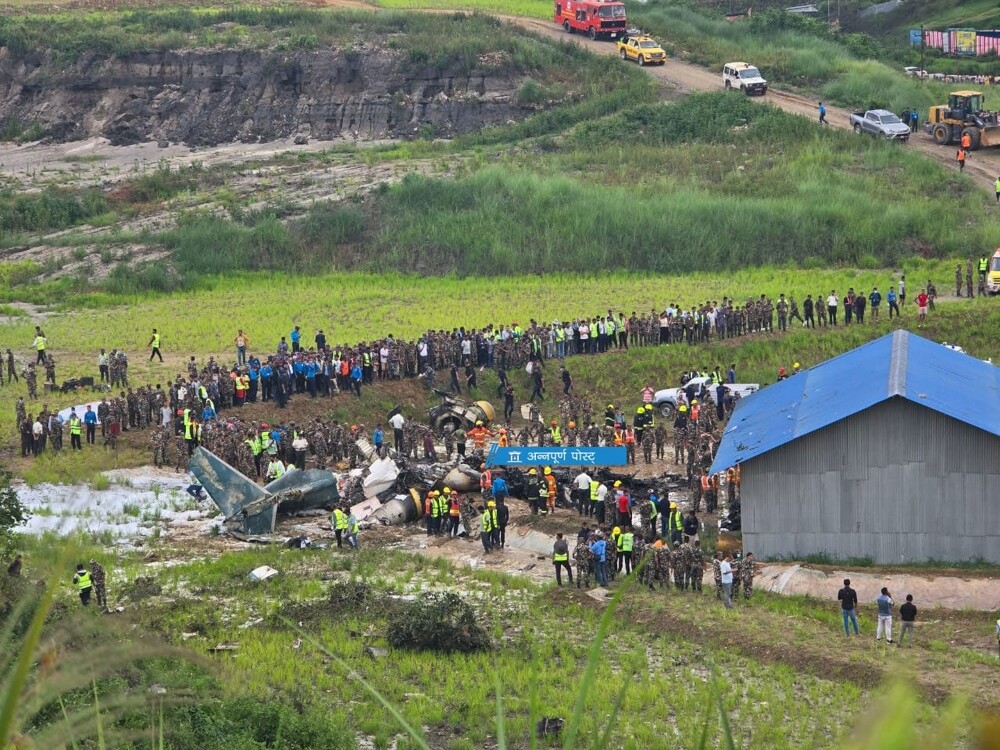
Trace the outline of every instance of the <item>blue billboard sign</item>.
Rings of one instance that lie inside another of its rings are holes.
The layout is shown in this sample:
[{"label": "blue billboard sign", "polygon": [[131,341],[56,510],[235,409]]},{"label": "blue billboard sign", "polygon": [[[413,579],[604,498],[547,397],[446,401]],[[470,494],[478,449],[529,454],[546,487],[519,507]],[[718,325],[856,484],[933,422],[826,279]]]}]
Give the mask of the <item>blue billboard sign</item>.
[{"label": "blue billboard sign", "polygon": [[627,450],[624,446],[614,447],[562,447],[558,446],[542,447],[500,447],[494,442],[487,455],[485,465],[490,468],[499,466],[518,467],[543,466],[620,466],[627,464]]}]

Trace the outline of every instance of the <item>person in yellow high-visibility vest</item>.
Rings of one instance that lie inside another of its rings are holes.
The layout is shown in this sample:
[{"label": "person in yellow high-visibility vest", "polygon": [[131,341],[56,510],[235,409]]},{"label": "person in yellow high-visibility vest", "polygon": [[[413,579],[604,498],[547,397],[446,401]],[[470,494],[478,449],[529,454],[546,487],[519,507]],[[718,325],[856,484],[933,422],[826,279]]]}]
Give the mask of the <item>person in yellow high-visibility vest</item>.
[{"label": "person in yellow high-visibility vest", "polygon": [[557,533],[553,548],[553,561],[557,583],[558,586],[562,586],[561,569],[565,567],[568,577],[569,584],[573,584],[573,577],[571,568],[569,562],[569,556],[568,545],[564,538],[562,533]]},{"label": "person in yellow high-visibility vest", "polygon": [[78,563],[75,574],[73,579],[73,583],[76,588],[83,606],[89,606],[92,590],[92,581],[91,574],[86,568],[83,563]]},{"label": "person in yellow high-visibility vest", "polygon": [[82,428],[82,421],[76,413],[74,407],[71,411],[68,421],[69,430],[71,438],[71,449],[76,450],[82,450],[81,440]]},{"label": "person in yellow high-visibility vest", "polygon": [[160,335],[155,327],[152,331],[152,335],[148,345],[151,349],[151,353],[149,359],[150,363],[154,357],[158,357],[161,363],[164,362],[160,350]]},{"label": "person in yellow high-visibility vest", "polygon": [[343,544],[343,538],[344,532],[348,530],[349,523],[349,515],[342,507],[335,507],[331,519],[334,530],[338,548],[342,548]]},{"label": "person in yellow high-visibility vest", "polygon": [[36,363],[41,364],[45,364],[47,340],[44,334],[38,325],[35,329],[36,335],[33,341],[33,347],[36,349],[37,355]]}]

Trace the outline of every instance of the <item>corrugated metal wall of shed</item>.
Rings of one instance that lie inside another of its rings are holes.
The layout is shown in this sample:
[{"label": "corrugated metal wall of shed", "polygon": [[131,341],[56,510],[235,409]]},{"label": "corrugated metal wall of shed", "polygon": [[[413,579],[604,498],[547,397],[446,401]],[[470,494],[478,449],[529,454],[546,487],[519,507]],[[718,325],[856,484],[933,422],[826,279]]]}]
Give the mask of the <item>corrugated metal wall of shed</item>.
[{"label": "corrugated metal wall of shed", "polygon": [[741,487],[744,547],[762,559],[826,554],[834,558],[865,557],[884,564],[934,559],[960,561],[980,558],[1000,563],[1000,438],[898,396],[743,463]]}]

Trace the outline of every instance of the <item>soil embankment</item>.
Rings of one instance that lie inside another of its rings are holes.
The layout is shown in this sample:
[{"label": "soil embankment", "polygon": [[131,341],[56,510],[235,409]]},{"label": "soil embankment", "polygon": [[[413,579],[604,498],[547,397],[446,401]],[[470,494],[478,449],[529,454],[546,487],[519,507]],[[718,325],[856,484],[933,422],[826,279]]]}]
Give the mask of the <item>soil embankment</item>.
[{"label": "soil embankment", "polygon": [[174,142],[203,146],[234,142],[255,143],[299,136],[319,140],[352,139],[369,140],[430,134],[445,138],[525,116],[515,99],[522,77],[496,68],[495,61],[467,70],[457,65],[444,69],[410,65],[400,51],[373,47],[364,49],[281,52],[274,50],[191,50],[140,52],[121,56],[86,54],[69,63],[58,62],[48,53],[17,56],[0,47],[0,119],[39,124],[51,139],[66,141],[103,136],[116,146],[147,142]]}]

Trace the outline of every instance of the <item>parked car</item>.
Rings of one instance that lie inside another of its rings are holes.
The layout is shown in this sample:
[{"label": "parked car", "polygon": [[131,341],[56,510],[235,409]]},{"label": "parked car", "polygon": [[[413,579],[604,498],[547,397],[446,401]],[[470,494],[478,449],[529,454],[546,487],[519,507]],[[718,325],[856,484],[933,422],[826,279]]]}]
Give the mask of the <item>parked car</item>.
[{"label": "parked car", "polygon": [[878,109],[865,112],[855,112],[850,115],[850,121],[856,134],[866,133],[875,137],[904,142],[908,141],[910,134],[910,128],[895,114],[883,109]]},{"label": "parked car", "polygon": [[[676,410],[681,392],[689,390],[695,393],[701,392],[703,385],[713,405],[716,404],[718,392],[717,388],[718,384],[711,376],[692,378],[682,387],[662,389],[654,393],[653,404],[663,417],[671,418]],[[759,390],[759,384],[724,384],[725,388],[730,392],[740,397],[745,397]]]}]

